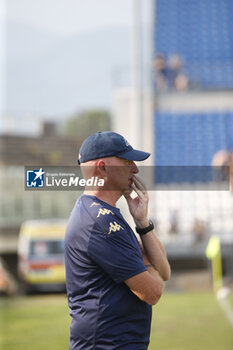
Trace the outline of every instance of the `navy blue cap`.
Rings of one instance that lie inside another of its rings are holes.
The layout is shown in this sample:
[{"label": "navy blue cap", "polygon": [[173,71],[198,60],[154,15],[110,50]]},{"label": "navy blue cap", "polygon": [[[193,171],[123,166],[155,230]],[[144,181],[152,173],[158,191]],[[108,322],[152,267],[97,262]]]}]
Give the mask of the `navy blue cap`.
[{"label": "navy blue cap", "polygon": [[98,132],[86,138],[81,146],[78,161],[79,164],[84,163],[88,161],[97,159],[102,158],[115,156],[121,158],[136,161],[141,161],[147,159],[150,155],[150,153],[145,152],[133,149],[133,147],[128,143],[124,137],[117,133],[110,131],[106,131],[102,132]]}]

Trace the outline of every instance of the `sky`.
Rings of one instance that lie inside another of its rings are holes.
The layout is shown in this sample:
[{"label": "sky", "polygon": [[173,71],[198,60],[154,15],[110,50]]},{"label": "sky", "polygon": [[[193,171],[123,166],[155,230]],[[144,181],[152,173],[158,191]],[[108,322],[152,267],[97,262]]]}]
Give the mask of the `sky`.
[{"label": "sky", "polygon": [[6,14],[6,10],[4,0],[0,0],[0,128],[1,126],[1,118],[3,111],[4,107],[5,93],[5,67],[6,63],[5,58],[6,36],[5,29],[5,25],[4,21]]},{"label": "sky", "polygon": [[130,26],[131,18],[132,0],[41,0],[37,1],[27,0],[7,0],[7,15],[8,19],[20,21],[61,34],[65,34],[76,33],[112,25],[120,26],[119,25]]},{"label": "sky", "polygon": [[136,2],[141,2],[141,12],[143,24],[147,24],[149,20],[150,7],[153,0],[63,0],[0,0],[0,91],[0,118],[3,113],[5,93],[4,89],[5,81],[6,49],[6,36],[5,25],[6,21],[18,22],[41,29],[46,31],[50,31],[59,35],[69,36],[73,34],[79,34],[97,30],[102,28],[115,27],[127,27],[131,29],[133,25],[133,9]]}]

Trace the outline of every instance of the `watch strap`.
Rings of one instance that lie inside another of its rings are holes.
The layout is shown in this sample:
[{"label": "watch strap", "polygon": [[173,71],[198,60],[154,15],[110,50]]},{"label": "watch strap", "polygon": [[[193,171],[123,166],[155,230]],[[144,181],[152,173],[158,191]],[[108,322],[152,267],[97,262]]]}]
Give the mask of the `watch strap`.
[{"label": "watch strap", "polygon": [[139,228],[137,227],[135,228],[137,233],[140,235],[143,235],[149,232],[154,229],[154,225],[152,221],[150,219],[149,222],[149,226],[148,226],[144,228]]}]

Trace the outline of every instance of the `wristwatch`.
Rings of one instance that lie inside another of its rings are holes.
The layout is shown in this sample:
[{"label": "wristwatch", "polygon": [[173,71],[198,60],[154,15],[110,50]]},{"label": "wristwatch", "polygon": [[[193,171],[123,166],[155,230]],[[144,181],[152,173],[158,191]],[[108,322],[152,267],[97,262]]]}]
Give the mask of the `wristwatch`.
[{"label": "wristwatch", "polygon": [[152,221],[150,219],[149,222],[149,226],[148,226],[144,228],[139,228],[137,227],[135,228],[137,233],[140,235],[143,235],[149,232],[154,229],[154,225]]}]

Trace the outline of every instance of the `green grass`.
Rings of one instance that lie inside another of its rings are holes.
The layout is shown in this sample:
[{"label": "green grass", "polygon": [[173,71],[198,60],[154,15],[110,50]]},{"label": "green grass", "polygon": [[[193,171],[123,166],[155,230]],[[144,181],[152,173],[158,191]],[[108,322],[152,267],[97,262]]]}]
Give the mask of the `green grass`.
[{"label": "green grass", "polygon": [[[165,294],[153,311],[153,319],[151,335],[151,342],[149,350],[233,350],[233,331],[231,326],[219,305],[214,295],[210,293],[181,293],[179,294]],[[233,298],[231,295],[231,304],[233,308]]]},{"label": "green grass", "polygon": [[69,314],[66,297],[63,295],[37,296],[22,297],[15,299],[5,299],[1,304],[1,331],[0,338],[2,341],[2,345],[0,340],[0,349],[7,350],[43,350],[41,349],[61,350],[68,349],[70,319]]},{"label": "green grass", "polygon": [[[153,317],[150,350],[229,350],[233,349],[233,333],[231,327],[213,294],[209,293],[188,293],[170,294],[164,295],[157,306],[153,307]],[[0,301],[1,322],[0,327],[0,349],[9,350],[40,350],[44,349],[59,350],[63,350],[68,349],[70,319],[66,296],[62,295],[53,295],[49,296],[37,296],[23,297],[12,299],[2,298]],[[233,305],[233,297],[231,296],[232,307]]]}]

